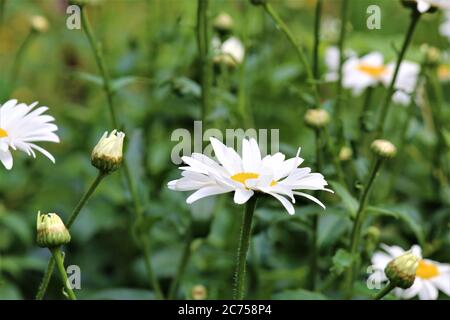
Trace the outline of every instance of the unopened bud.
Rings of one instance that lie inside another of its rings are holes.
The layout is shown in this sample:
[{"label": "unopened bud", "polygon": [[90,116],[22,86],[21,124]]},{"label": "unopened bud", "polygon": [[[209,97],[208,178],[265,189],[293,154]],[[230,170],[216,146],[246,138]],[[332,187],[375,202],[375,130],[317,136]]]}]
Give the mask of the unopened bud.
[{"label": "unopened bud", "polygon": [[385,158],[391,158],[395,156],[397,151],[395,145],[393,145],[390,141],[382,139],[378,139],[374,141],[373,140],[371,147],[372,151],[379,156]]},{"label": "unopened bud", "polygon": [[37,218],[37,244],[41,247],[54,248],[66,244],[70,242],[71,238],[70,234],[60,217],[56,213],[52,213],[42,214],[39,211]]},{"label": "unopened bud", "polygon": [[385,269],[385,273],[387,277],[394,286],[404,289],[406,289],[412,286],[415,280],[416,275],[416,271],[418,267],[419,263],[419,258],[410,251],[409,251],[404,254],[396,258],[389,262]]},{"label": "unopened bud", "polygon": [[201,285],[195,285],[191,290],[191,294],[193,299],[196,300],[205,300],[207,297],[207,290],[205,286]]},{"label": "unopened bud", "polygon": [[305,123],[310,127],[318,129],[324,127],[329,123],[330,119],[329,113],[326,110],[322,109],[308,109],[304,117]]},{"label": "unopened bud", "polygon": [[91,159],[91,164],[104,173],[108,174],[118,169],[122,163],[123,157],[123,142],[125,135],[123,132],[118,132],[117,130],[113,130],[109,135],[106,131],[92,152]]},{"label": "unopened bud", "polygon": [[339,160],[342,161],[347,161],[351,159],[353,155],[353,152],[351,148],[347,146],[343,146],[340,151],[339,154]]},{"label": "unopened bud", "polygon": [[233,29],[234,23],[233,19],[232,18],[229,14],[225,13],[220,13],[215,19],[213,25],[213,26],[218,32],[223,33],[229,32]]},{"label": "unopened bud", "polygon": [[47,32],[49,28],[49,23],[47,19],[45,17],[41,16],[33,16],[30,18],[30,22],[32,30],[36,32],[43,33]]}]

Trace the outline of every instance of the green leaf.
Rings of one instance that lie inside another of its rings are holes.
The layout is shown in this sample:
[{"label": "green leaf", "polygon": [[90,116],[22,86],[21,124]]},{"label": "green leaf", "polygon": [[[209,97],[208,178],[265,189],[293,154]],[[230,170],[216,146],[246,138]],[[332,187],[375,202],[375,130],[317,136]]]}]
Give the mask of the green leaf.
[{"label": "green leaf", "polygon": [[[126,86],[131,85],[139,82],[148,83],[152,80],[144,77],[130,76],[125,76],[115,79],[111,80],[110,84],[112,92],[116,92],[125,87]],[[98,86],[103,86],[104,81],[102,77],[92,74],[85,72],[75,72],[75,75],[82,80],[89,82]]]},{"label": "green leaf", "polygon": [[32,241],[32,235],[30,229],[25,221],[19,216],[13,213],[9,214],[0,215],[0,224],[4,225],[8,228],[26,245],[30,244]]},{"label": "green leaf", "polygon": [[418,221],[411,215],[407,211],[399,210],[392,210],[392,209],[370,206],[366,209],[373,214],[381,216],[386,216],[401,220],[407,225],[414,234],[421,245],[425,243],[424,231],[419,221]]},{"label": "green leaf", "polygon": [[358,209],[358,202],[348,191],[345,187],[338,183],[334,181],[330,181],[330,184],[335,193],[340,197],[343,202],[345,206],[350,212],[352,217],[355,217],[356,213]]},{"label": "green leaf", "polygon": [[323,294],[310,291],[302,289],[297,289],[295,290],[290,290],[277,293],[272,296],[272,299],[279,300],[327,300],[327,297]]},{"label": "green leaf", "polygon": [[343,273],[347,268],[349,268],[353,260],[352,256],[351,255],[348,251],[343,249],[339,249],[333,257],[332,259],[333,265],[331,269],[331,271],[339,275]]}]

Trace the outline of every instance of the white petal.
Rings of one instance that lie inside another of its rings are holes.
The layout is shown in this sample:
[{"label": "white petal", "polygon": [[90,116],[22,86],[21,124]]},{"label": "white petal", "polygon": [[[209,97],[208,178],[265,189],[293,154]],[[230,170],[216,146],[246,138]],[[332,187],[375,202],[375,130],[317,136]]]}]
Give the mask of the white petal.
[{"label": "white petal", "polygon": [[0,151],[0,160],[3,164],[7,170],[10,170],[12,168],[13,164],[13,158],[11,153],[8,149],[8,151]]},{"label": "white petal", "polygon": [[314,202],[320,206],[324,209],[326,209],[325,205],[323,203],[313,196],[302,192],[292,192],[296,195],[302,196]]},{"label": "white petal", "polygon": [[189,205],[190,204],[198,200],[209,196],[216,195],[229,192],[230,190],[227,189],[220,186],[209,186],[200,189],[188,197],[186,201]]},{"label": "white petal", "polygon": [[247,202],[251,197],[255,193],[251,190],[240,189],[236,189],[234,195],[234,202],[238,204],[243,204]]},{"label": "white petal", "polygon": [[295,212],[295,210],[292,204],[286,198],[275,193],[267,192],[281,202],[290,215],[293,215]]},{"label": "white petal", "polygon": [[436,300],[438,296],[438,291],[436,287],[430,281],[422,280],[423,285],[422,286],[421,290],[419,292],[419,298],[422,300]]}]

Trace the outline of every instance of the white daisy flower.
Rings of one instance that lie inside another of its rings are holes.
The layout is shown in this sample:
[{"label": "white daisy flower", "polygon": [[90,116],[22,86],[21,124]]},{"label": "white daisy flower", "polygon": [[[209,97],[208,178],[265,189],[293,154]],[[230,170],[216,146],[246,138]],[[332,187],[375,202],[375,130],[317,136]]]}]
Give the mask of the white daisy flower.
[{"label": "white daisy flower", "polygon": [[440,26],[439,30],[441,35],[445,37],[450,41],[450,11],[446,11],[448,12],[445,12],[445,19],[443,23]]},{"label": "white daisy flower", "polygon": [[391,76],[392,70],[384,63],[384,59],[382,54],[378,52],[372,52],[360,58],[354,56],[349,58],[343,65],[343,81],[342,83],[344,88],[351,89],[354,95],[358,95],[369,87],[373,87],[383,82],[384,79]]},{"label": "white daisy flower", "polygon": [[34,142],[45,141],[59,143],[59,138],[54,132],[58,129],[56,125],[52,123],[55,119],[48,115],[42,114],[49,109],[43,106],[33,110],[33,108],[39,103],[35,102],[30,105],[22,103],[18,104],[18,100],[10,100],[0,106],[0,160],[8,171],[13,167],[13,158],[10,149],[15,150],[20,150],[26,153],[30,156],[36,157],[35,150],[39,151],[47,157],[54,163],[55,159],[49,152],[33,143]]},{"label": "white daisy flower", "polygon": [[244,61],[245,53],[245,49],[243,44],[238,38],[233,36],[234,37],[230,37],[223,42],[217,37],[212,38],[212,45],[217,55],[225,55],[232,58],[235,64],[240,64]]},{"label": "white daisy flower", "polygon": [[191,203],[205,197],[234,191],[234,202],[238,204],[245,204],[257,191],[268,194],[278,199],[290,214],[294,214],[295,195],[302,196],[326,208],[319,200],[308,194],[297,190],[321,190],[333,192],[325,187],[327,183],[321,173],[311,173],[310,167],[298,168],[303,161],[299,156],[300,148],[296,157],[286,160],[282,153],[261,157],[261,152],[255,139],[243,139],[242,148],[242,157],[233,149],[224,145],[217,139],[211,137],[210,141],[219,163],[200,153],[193,153],[191,157],[185,156],[181,159],[188,165],[181,168],[183,178],[168,182],[169,189],[180,191],[196,191],[187,198],[187,203]]},{"label": "white daisy flower", "polygon": [[[396,288],[394,292],[397,297],[404,299],[410,299],[417,295],[422,300],[436,300],[438,297],[438,291],[440,290],[450,297],[450,264],[446,264],[427,259],[419,259],[419,265],[416,271],[416,278],[413,285],[409,288],[404,290],[402,289]],[[384,269],[390,261],[406,252],[405,250],[398,246],[390,246],[383,244],[381,246],[384,250],[375,253],[372,258],[372,263],[376,272],[369,277],[369,281],[376,282],[385,282],[387,279],[384,273]],[[421,248],[415,244],[411,249],[414,254],[421,257]]]},{"label": "white daisy flower", "polygon": [[[419,76],[420,70],[419,64],[413,62],[407,61],[403,61],[400,66],[395,85],[396,90],[392,98],[394,102],[401,105],[408,106],[411,100],[411,96],[416,87]],[[395,63],[390,63],[386,66],[388,70],[382,80],[385,86],[389,86],[392,80],[393,75],[395,70]]]}]

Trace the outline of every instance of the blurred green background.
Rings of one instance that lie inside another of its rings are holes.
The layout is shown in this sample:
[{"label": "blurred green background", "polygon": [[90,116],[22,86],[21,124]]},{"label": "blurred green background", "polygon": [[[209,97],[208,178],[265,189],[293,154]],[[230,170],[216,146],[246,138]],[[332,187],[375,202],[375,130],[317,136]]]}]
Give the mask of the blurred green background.
[{"label": "blurred green background", "polygon": [[[190,299],[192,287],[201,283],[208,289],[208,298],[229,298],[242,208],[232,202],[230,194],[203,200],[191,206],[185,203],[186,193],[168,191],[166,183],[180,175],[170,158],[172,130],[179,128],[193,129],[193,121],[200,118],[198,54],[195,35],[196,0],[107,0],[87,8],[97,38],[102,42],[107,64],[116,88],[115,102],[125,131],[127,156],[143,202],[150,235],[154,268],[164,290],[168,289],[182,251],[187,227],[192,216],[194,227],[193,253],[177,297]],[[50,254],[35,245],[35,223],[37,211],[58,212],[65,220],[97,172],[90,164],[90,152],[103,132],[111,129],[105,96],[99,83],[98,70],[84,32],[66,29],[66,2],[54,0],[6,0],[4,8],[0,39],[0,104],[12,97],[26,103],[37,102],[50,107],[48,113],[56,118],[61,144],[41,144],[56,157],[55,166],[40,154],[36,160],[18,152],[14,153],[14,168],[9,172],[0,167],[0,299],[33,299]],[[251,111],[251,120],[256,128],[280,128],[281,151],[293,156],[300,145],[306,166],[314,166],[314,135],[303,123],[303,115],[308,106],[308,87],[294,51],[264,11],[246,1],[216,1],[210,4],[211,21],[220,11],[229,13],[235,21],[234,34],[242,40],[246,49],[246,62],[230,72],[230,90],[216,87],[210,120],[218,129],[245,127],[238,108],[243,106]],[[321,212],[319,238],[321,279],[325,279],[339,268],[339,259],[333,259],[337,249],[347,245],[351,221],[344,202],[337,195],[320,195],[327,208],[325,212],[305,201],[297,202],[295,216],[289,216],[275,200],[265,200],[258,206],[249,263],[249,298],[339,298],[339,281],[321,294],[303,290],[307,279],[309,216]],[[133,208],[121,173],[117,172],[106,179],[85,208],[71,231],[72,241],[67,247],[66,263],[81,266],[83,289],[77,292],[78,298],[123,299],[145,299],[154,297],[148,286],[143,260],[132,238]],[[430,176],[429,152],[433,149],[433,133],[417,112],[417,117],[410,129],[407,148],[386,166],[376,183],[371,203],[394,210],[398,216],[372,215],[371,222],[382,229],[379,241],[406,247],[419,242],[429,257],[444,262],[450,262],[449,207],[450,189],[437,191]],[[381,51],[389,62],[395,59],[394,45],[399,49],[408,23],[408,12],[396,0],[359,0],[351,2],[348,47],[362,55],[373,50]],[[279,0],[271,2],[311,54],[315,0]],[[420,63],[420,47],[424,42],[446,51],[450,43],[436,32],[443,14],[426,15],[418,28],[406,58]],[[18,49],[30,31],[29,19],[33,15],[44,15],[50,22],[49,32],[36,35],[25,53],[15,86],[10,85],[10,70]],[[323,57],[326,48],[337,43],[340,0],[329,0],[324,3],[323,18],[329,26],[324,25],[321,52],[321,73],[326,73]],[[354,165],[344,164],[348,180],[356,189],[367,171],[367,151],[355,155]],[[363,97],[345,99],[343,120],[349,140],[358,126],[354,113],[361,108]],[[380,30],[367,30],[367,6],[378,4],[382,10],[382,26]],[[400,139],[394,125],[406,116],[405,108],[393,106],[388,137],[395,142]],[[335,85],[323,83],[320,88],[325,107],[330,109],[335,93]],[[48,290],[47,298],[62,298],[59,280],[55,274]],[[370,293],[362,276],[357,295],[368,298]],[[374,100],[375,109],[384,94],[383,88],[377,88]],[[332,162],[325,160],[324,176],[333,175]],[[449,120],[449,85],[445,85],[446,98],[445,115]],[[368,258],[374,248],[368,248],[363,257]]]}]

